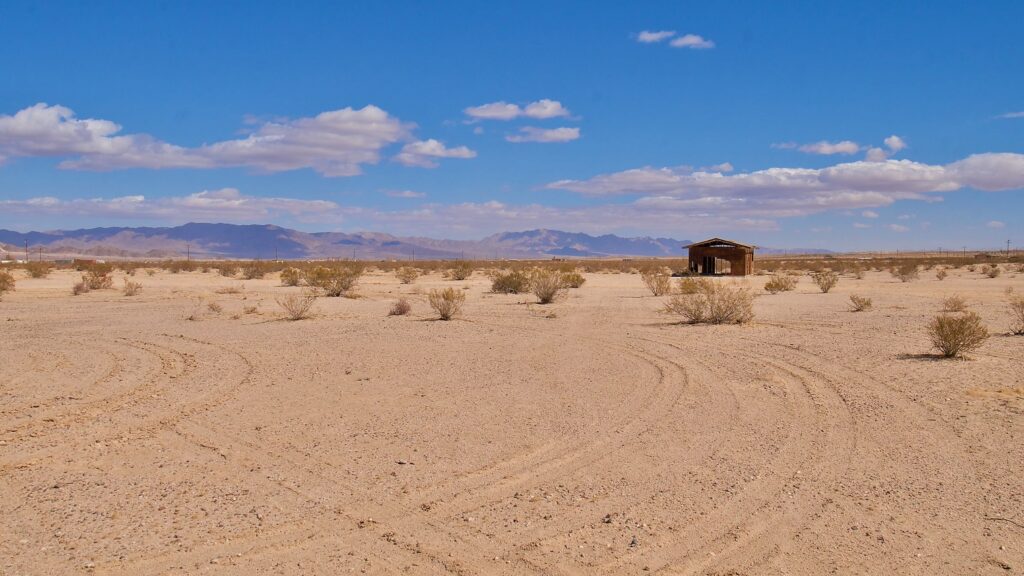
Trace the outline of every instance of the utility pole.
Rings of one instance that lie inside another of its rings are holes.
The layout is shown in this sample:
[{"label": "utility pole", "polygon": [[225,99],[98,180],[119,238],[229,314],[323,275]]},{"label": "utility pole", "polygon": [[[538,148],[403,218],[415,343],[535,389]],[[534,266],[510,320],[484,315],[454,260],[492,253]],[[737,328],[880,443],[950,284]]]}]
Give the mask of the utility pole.
[{"label": "utility pole", "polygon": [[1007,239],[1007,248],[1006,252],[1008,259],[1010,255],[1010,246],[1011,242],[1010,239]]},{"label": "utility pole", "polygon": [[29,254],[29,248],[28,241],[26,238],[25,243],[25,260],[27,263],[30,259]]},{"label": "utility pole", "polygon": [[190,243],[187,243],[187,261],[190,261]]}]

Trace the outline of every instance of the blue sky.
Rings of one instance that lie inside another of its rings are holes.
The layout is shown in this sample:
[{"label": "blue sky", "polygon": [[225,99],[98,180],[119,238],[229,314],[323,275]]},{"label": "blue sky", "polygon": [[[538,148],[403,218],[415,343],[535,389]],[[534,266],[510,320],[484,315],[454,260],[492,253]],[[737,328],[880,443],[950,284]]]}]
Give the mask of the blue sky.
[{"label": "blue sky", "polygon": [[1024,196],[1024,43],[1020,42],[1021,2],[551,3],[308,3],[218,2],[63,3],[4,2],[0,12],[0,227],[23,230],[122,225],[172,225],[191,221],[268,222],[309,230],[369,230],[447,238],[477,238],[499,231],[545,227],[576,231],[690,238],[724,235],[772,246],[868,249],[1002,246],[1009,237],[1020,243]]}]

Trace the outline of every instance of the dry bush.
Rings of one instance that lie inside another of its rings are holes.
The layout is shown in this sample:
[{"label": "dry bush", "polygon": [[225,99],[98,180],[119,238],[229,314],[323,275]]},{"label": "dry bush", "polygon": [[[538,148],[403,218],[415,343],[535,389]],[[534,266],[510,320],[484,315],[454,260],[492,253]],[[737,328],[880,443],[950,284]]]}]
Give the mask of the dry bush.
[{"label": "dry bush", "polygon": [[282,286],[294,287],[299,285],[301,278],[301,272],[299,269],[292,267],[283,269],[280,273],[280,278]]},{"label": "dry bush", "polygon": [[13,275],[6,271],[0,269],[0,298],[6,292],[15,290],[16,281]]},{"label": "dry bush", "polygon": [[1011,325],[1010,329],[1012,334],[1019,335],[1024,335],[1024,296],[1018,295],[1010,295],[1009,305],[1011,320]]},{"label": "dry bush", "polygon": [[265,265],[261,262],[257,261],[252,261],[242,268],[242,277],[247,280],[263,279],[267,272]]},{"label": "dry bush", "polygon": [[564,284],[561,273],[556,270],[537,268],[530,273],[530,289],[538,298],[539,304],[547,304],[553,302],[564,290]]},{"label": "dry bush", "polygon": [[460,281],[468,279],[474,271],[473,265],[467,261],[458,261],[455,266],[446,271],[444,275],[445,277],[455,281]]},{"label": "dry bush", "polygon": [[872,300],[870,298],[851,293],[850,300],[851,311],[856,312],[867,311],[871,309],[873,304]]},{"label": "dry bush", "polygon": [[919,274],[918,265],[911,263],[907,263],[891,269],[891,275],[903,282],[909,282],[918,278]]},{"label": "dry bush", "polygon": [[218,314],[223,311],[223,306],[218,303],[212,301],[208,303],[207,307],[210,311]]},{"label": "dry bush", "polygon": [[45,278],[49,275],[53,268],[51,264],[47,262],[31,262],[26,264],[24,268],[30,277],[36,279]]},{"label": "dry bush", "polygon": [[238,270],[237,266],[233,264],[222,264],[215,267],[220,275],[226,277],[233,277],[237,274]]},{"label": "dry bush", "polygon": [[294,321],[301,320],[309,317],[311,310],[317,299],[317,295],[315,291],[311,290],[305,290],[301,293],[295,293],[282,296],[275,299],[278,304],[285,312],[288,319]]},{"label": "dry bush", "polygon": [[87,286],[89,290],[110,289],[113,287],[113,279],[109,272],[101,268],[88,270],[82,277],[82,282]]},{"label": "dry bush", "polygon": [[361,266],[352,266],[330,267],[319,266],[306,272],[305,279],[309,286],[322,290],[327,297],[337,297],[350,295],[363,271]]},{"label": "dry bush", "polygon": [[938,268],[935,273],[936,279],[940,281],[944,280],[948,275],[947,269],[943,268]]},{"label": "dry bush", "polygon": [[189,260],[172,260],[165,263],[163,267],[172,274],[177,274],[181,272],[190,272],[194,270],[196,266],[195,263]]},{"label": "dry bush", "polygon": [[134,296],[141,292],[142,288],[142,284],[141,283],[129,280],[124,278],[124,283],[122,291],[125,296],[129,297]]},{"label": "dry bush", "polygon": [[243,308],[243,313],[248,314],[254,314],[258,313],[258,305],[244,305]]},{"label": "dry bush", "polygon": [[244,283],[240,286],[228,286],[217,288],[214,293],[221,294],[241,294],[244,288]]},{"label": "dry bush", "polygon": [[395,274],[400,283],[405,284],[412,284],[419,277],[419,271],[416,269],[411,267],[403,266],[396,271]]},{"label": "dry bush", "polygon": [[772,274],[764,286],[764,289],[769,293],[774,294],[785,291],[792,291],[796,288],[797,282],[796,278],[786,275]]},{"label": "dry bush", "polygon": [[962,314],[943,314],[936,317],[929,323],[927,330],[933,345],[945,357],[949,358],[961,356],[980,347],[990,335],[978,314],[974,312],[967,312]]},{"label": "dry bush", "polygon": [[696,294],[700,289],[700,282],[698,279],[690,277],[683,277],[678,280],[677,285],[677,292],[680,294]]},{"label": "dry bush", "polygon": [[465,293],[450,287],[442,290],[434,289],[430,291],[428,299],[431,307],[439,316],[441,320],[449,320],[460,312],[465,300]]},{"label": "dry bush", "polygon": [[853,274],[856,280],[860,280],[864,279],[865,275],[865,271],[863,267],[858,264],[853,270]]},{"label": "dry bush", "polygon": [[823,270],[823,271],[812,273],[811,277],[815,284],[818,286],[822,293],[827,293],[839,283],[839,274],[830,270]]},{"label": "dry bush", "polygon": [[746,323],[753,319],[753,295],[749,290],[739,285],[720,283],[707,279],[696,280],[698,290],[692,294],[681,294],[673,296],[665,308],[665,312],[681,315],[687,322],[696,324],[701,323],[715,324],[736,323]]},{"label": "dry bush", "polygon": [[976,270],[976,266],[972,264],[973,265],[970,265],[966,266],[967,271],[971,272],[975,272]]},{"label": "dry bush", "polygon": [[146,269],[146,274],[151,277],[155,275],[156,274],[156,270],[154,269]]},{"label": "dry bush", "polygon": [[390,316],[403,316],[409,314],[411,311],[411,305],[406,298],[401,298],[390,307],[388,314]]},{"label": "dry bush", "polygon": [[966,299],[960,295],[954,294],[943,299],[942,304],[941,311],[946,313],[963,312],[967,310],[968,305]]},{"label": "dry bush", "polygon": [[581,273],[574,271],[567,272],[563,272],[562,275],[563,286],[566,288],[576,289],[581,287],[586,281]]},{"label": "dry bush", "polygon": [[992,266],[987,269],[986,274],[989,278],[996,278],[1001,275],[1002,269],[998,266]]},{"label": "dry bush", "polygon": [[653,270],[641,272],[641,278],[644,284],[654,296],[661,296],[671,292],[671,276],[663,270]]},{"label": "dry bush", "polygon": [[521,270],[513,270],[504,273],[499,272],[492,275],[492,284],[491,291],[495,293],[504,294],[517,294],[524,293],[530,290],[530,276]]}]

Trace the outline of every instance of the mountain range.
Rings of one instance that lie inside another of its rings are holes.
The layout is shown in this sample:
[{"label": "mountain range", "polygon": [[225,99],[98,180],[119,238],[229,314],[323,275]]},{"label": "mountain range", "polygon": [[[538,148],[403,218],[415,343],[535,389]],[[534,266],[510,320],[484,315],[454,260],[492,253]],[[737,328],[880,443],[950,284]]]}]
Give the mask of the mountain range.
[{"label": "mountain range", "polygon": [[544,229],[499,233],[474,241],[395,236],[383,233],[304,232],[272,225],[243,225],[216,223],[191,223],[173,227],[111,227],[24,233],[0,229],[0,243],[13,256],[19,256],[27,243],[33,253],[40,250],[48,255],[136,258],[175,258],[189,256],[201,258],[317,259],[322,258],[390,259],[480,259],[562,257],[576,258],[626,256],[653,257],[681,257],[688,240],[649,237],[627,238],[610,234],[601,236]]}]

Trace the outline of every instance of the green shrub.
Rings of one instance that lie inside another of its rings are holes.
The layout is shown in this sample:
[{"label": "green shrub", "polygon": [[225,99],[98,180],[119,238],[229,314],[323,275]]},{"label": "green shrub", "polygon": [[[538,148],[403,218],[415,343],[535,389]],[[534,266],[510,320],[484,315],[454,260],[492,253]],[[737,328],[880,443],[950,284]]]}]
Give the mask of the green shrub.
[{"label": "green shrub", "polygon": [[36,279],[45,278],[49,275],[53,267],[50,263],[38,261],[36,262],[30,262],[25,265],[25,269],[29,276]]},{"label": "green shrub", "polygon": [[332,267],[318,266],[306,272],[306,281],[309,286],[322,290],[327,297],[337,297],[349,295],[357,283],[362,273],[362,266],[348,266]]},{"label": "green shrub", "polygon": [[839,276],[836,272],[828,270],[823,270],[823,271],[812,273],[811,276],[815,284],[818,286],[822,293],[827,293],[839,283]]},{"label": "green shrub", "polygon": [[504,294],[517,294],[524,293],[530,290],[530,277],[524,272],[517,270],[513,270],[503,273],[499,272],[492,275],[492,282],[491,291],[495,293]]}]

